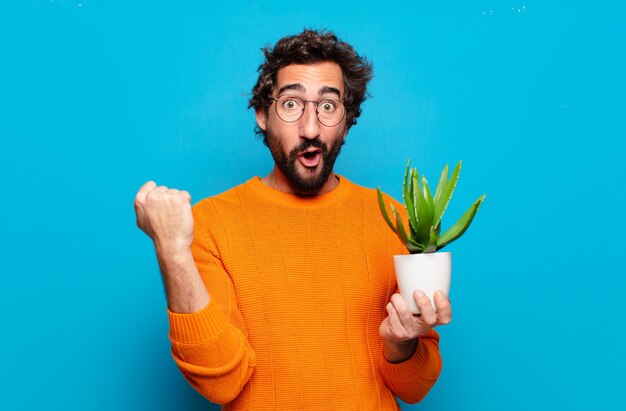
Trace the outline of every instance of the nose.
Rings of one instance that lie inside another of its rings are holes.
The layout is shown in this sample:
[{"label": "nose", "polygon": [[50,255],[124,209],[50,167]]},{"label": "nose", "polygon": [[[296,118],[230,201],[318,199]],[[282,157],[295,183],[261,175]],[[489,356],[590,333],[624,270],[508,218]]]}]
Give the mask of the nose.
[{"label": "nose", "polygon": [[304,112],[300,120],[300,134],[302,138],[310,139],[314,139],[318,137],[320,132],[320,127],[317,116],[317,106],[315,102],[305,102],[305,107]]}]

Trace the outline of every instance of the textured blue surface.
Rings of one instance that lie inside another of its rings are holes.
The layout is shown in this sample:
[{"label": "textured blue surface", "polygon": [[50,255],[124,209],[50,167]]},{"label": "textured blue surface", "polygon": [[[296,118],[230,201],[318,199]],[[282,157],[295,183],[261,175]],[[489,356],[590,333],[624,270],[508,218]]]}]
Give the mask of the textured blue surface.
[{"label": "textured blue surface", "polygon": [[626,369],[622,297],[626,288],[623,162],[626,118],[625,6],[623,2],[453,1],[315,3],[266,1],[207,3],[22,0],[0,4],[0,187],[2,191],[0,229],[2,327],[0,409],[133,410],[214,409],[187,385],[170,358],[164,296],[151,244],[135,226],[132,202],[137,188],[147,179],[189,190],[196,201],[271,170],[270,154],[253,134],[254,116],[245,106],[261,59],[260,47],[305,27],[332,29],[374,62],[376,75],[359,124],[352,129],[336,168],[339,173],[365,186],[378,186],[398,198],[403,170],[408,158],[434,181],[444,164],[464,160],[464,169],[447,218],[448,225],[483,192],[488,196],[469,232],[455,244],[452,292],[454,322],[441,330],[445,371],[425,401],[405,410],[553,410],[626,409],[626,401],[621,393]]}]

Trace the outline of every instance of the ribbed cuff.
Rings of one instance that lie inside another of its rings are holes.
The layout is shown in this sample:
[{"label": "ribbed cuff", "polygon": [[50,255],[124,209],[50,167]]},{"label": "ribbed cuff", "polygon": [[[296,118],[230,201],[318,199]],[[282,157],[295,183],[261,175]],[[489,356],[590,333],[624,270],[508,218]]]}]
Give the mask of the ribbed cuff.
[{"label": "ribbed cuff", "polygon": [[417,348],[413,355],[405,361],[398,363],[390,363],[385,360],[384,356],[381,356],[381,370],[390,380],[399,381],[403,381],[412,379],[419,377],[428,379],[433,378],[437,378],[441,365],[441,360],[438,353],[432,353],[422,339],[419,339]]},{"label": "ribbed cuff", "polygon": [[204,309],[190,314],[174,313],[168,309],[168,314],[170,326],[170,339],[174,342],[185,344],[197,344],[213,340],[220,335],[229,324],[227,319],[212,298]]}]

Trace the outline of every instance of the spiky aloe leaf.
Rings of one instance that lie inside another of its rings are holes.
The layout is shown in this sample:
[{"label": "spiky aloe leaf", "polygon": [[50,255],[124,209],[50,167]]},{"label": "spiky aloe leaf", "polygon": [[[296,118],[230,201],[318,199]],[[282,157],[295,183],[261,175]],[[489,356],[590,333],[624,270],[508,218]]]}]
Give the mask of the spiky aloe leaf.
[{"label": "spiky aloe leaf", "polygon": [[422,181],[423,195],[426,203],[427,209],[427,223],[430,225],[434,217],[434,203],[426,177],[422,175]]},{"label": "spiky aloe leaf", "polygon": [[415,235],[415,240],[422,244],[427,244],[429,236],[430,222],[428,216],[428,206],[418,181],[418,174],[417,169],[412,169],[411,184],[413,187],[413,197],[414,207],[416,211],[418,227],[417,227]]},{"label": "spiky aloe leaf", "polygon": [[446,210],[451,198],[457,183],[458,177],[461,169],[462,161],[459,161],[456,166],[450,178],[446,183],[441,193],[441,195],[435,203],[435,211],[433,219],[434,225],[435,227],[440,224],[442,217]]},{"label": "spiky aloe leaf", "polygon": [[440,176],[440,177],[436,190],[434,198],[434,204],[438,203],[443,191],[445,188],[448,176],[448,165],[446,164]]},{"label": "spiky aloe leaf", "polygon": [[410,159],[409,159],[405,170],[403,182],[403,194],[407,196],[410,192],[409,193],[410,179],[410,171],[411,173],[410,166]]},{"label": "spiky aloe leaf", "polygon": [[416,214],[416,209],[410,195],[404,198],[405,202],[405,206],[409,219],[409,225],[411,236],[415,237],[419,226],[418,221]]},{"label": "spiky aloe leaf", "polygon": [[439,238],[437,242],[437,249],[441,249],[447,245],[460,237],[467,230],[486,195],[483,195],[473,204],[455,224],[442,235]]},{"label": "spiky aloe leaf", "polygon": [[419,216],[417,207],[418,205],[416,201],[415,194],[415,186],[413,180],[413,176],[418,173],[417,168],[407,170],[409,175],[406,175],[407,181],[406,179],[407,185],[407,192],[408,196],[411,200],[413,211],[418,224],[419,224]]},{"label": "spiky aloe leaf", "polygon": [[393,224],[387,212],[384,202],[383,195],[381,190],[378,186],[377,189],[378,201],[381,212],[383,215],[384,219],[388,225],[392,230],[394,233],[398,234],[398,232],[396,228]]},{"label": "spiky aloe leaf", "polygon": [[410,161],[409,159],[405,172],[403,184],[403,198],[405,203],[405,207],[409,218],[410,237],[414,237],[418,226],[418,222],[416,212],[412,198],[410,184]]},{"label": "spiky aloe leaf", "polygon": [[395,208],[392,203],[390,205],[393,213],[396,218],[397,229],[397,233],[399,237],[405,246],[411,254],[420,253],[424,250],[425,247],[417,242],[409,238],[406,233],[400,214],[396,212]]}]

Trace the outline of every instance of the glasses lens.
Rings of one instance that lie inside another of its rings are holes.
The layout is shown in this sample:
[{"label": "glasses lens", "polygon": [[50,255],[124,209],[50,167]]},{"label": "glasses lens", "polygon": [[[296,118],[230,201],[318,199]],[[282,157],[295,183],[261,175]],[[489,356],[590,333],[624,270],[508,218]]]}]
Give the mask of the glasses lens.
[{"label": "glasses lens", "polygon": [[344,117],[345,111],[343,104],[338,100],[331,99],[327,99],[319,102],[317,109],[318,118],[320,122],[326,126],[331,127],[336,125],[340,123]]},{"label": "glasses lens", "polygon": [[301,117],[304,110],[304,103],[302,99],[295,96],[284,95],[280,96],[276,102],[276,110],[278,115],[283,121],[290,122],[295,122]]}]

